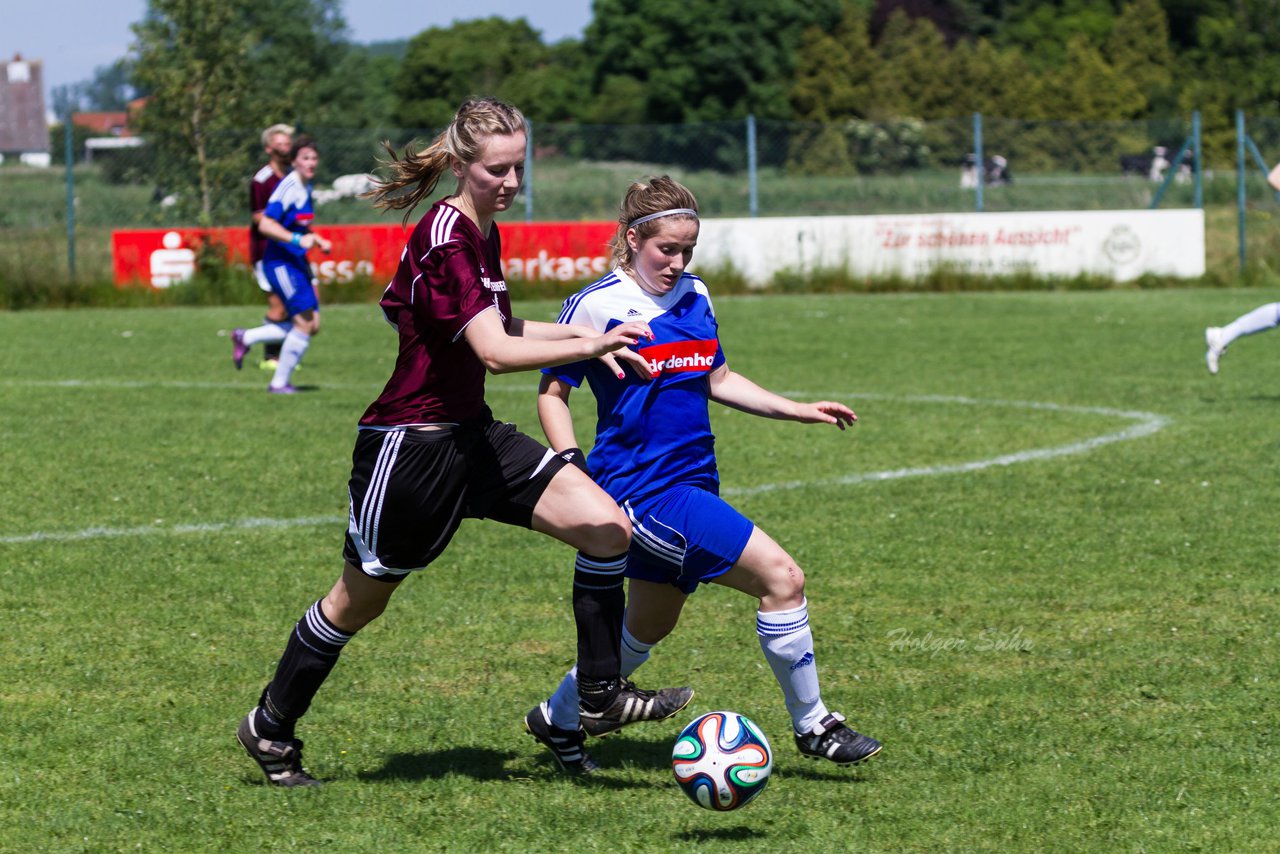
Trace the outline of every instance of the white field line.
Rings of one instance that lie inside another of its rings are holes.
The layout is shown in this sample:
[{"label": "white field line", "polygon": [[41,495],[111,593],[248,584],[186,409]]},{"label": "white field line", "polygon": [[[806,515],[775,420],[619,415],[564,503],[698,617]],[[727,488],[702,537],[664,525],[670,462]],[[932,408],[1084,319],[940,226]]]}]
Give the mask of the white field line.
[{"label": "white field line", "polygon": [[335,515],[286,519],[249,518],[227,522],[174,525],[167,526],[162,524],[144,525],[125,528],[93,527],[73,531],[53,532],[39,532],[23,535],[0,536],[0,544],[13,544],[47,542],[63,542],[136,536],[177,535],[243,531],[261,529],[283,529],[303,527],[335,525],[346,521],[345,517]]},{"label": "white field line", "polygon": [[[786,391],[785,396],[801,399],[881,400],[921,403],[1013,408],[1092,415],[1129,420],[1134,423],[1120,430],[1057,446],[1025,450],[969,462],[850,474],[836,477],[789,481],[745,487],[727,487],[721,491],[725,496],[746,496],[776,491],[828,486],[843,486],[916,477],[969,473],[995,467],[1083,454],[1112,443],[1134,440],[1152,435],[1172,423],[1166,416],[1144,411],[1068,405],[1033,401],[987,400],[959,396],[826,393]],[[251,518],[226,522],[164,526],[160,524],[135,526],[126,528],[92,527],[75,531],[47,532],[0,536],[0,544],[77,541],[104,538],[230,532],[264,529],[281,529],[342,524],[348,520],[340,515],[285,519]],[[65,381],[0,381],[3,386],[89,387],[114,388],[157,387],[210,388],[234,387],[240,384],[175,382]],[[488,391],[533,393],[534,386],[493,386]]]},{"label": "white field line", "polygon": [[[823,486],[840,486],[924,476],[936,476],[979,471],[989,468],[1086,453],[1108,444],[1138,439],[1154,434],[1171,423],[1171,419],[1155,413],[1099,407],[1088,407],[1029,401],[982,400],[957,396],[909,396],[870,394],[859,394],[845,399],[880,400],[1017,408],[1080,414],[1089,414],[1126,419],[1136,422],[1121,430],[1062,445],[1016,452],[980,460],[946,465],[916,467],[846,475],[838,477],[757,485],[753,487],[726,487],[721,492],[727,496],[752,495],[774,491]],[[787,396],[800,397],[800,393],[786,392]],[[805,392],[804,397],[813,398],[819,396]]]}]

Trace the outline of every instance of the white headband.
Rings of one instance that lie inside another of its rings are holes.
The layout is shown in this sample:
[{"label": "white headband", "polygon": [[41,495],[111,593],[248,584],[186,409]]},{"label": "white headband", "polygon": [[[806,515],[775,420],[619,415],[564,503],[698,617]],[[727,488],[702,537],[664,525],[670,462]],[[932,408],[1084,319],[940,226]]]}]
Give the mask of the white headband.
[{"label": "white headband", "polygon": [[685,208],[674,209],[666,210],[640,217],[629,223],[627,227],[631,229],[639,225],[658,218],[675,215],[689,215],[698,218],[698,214],[696,210]]}]

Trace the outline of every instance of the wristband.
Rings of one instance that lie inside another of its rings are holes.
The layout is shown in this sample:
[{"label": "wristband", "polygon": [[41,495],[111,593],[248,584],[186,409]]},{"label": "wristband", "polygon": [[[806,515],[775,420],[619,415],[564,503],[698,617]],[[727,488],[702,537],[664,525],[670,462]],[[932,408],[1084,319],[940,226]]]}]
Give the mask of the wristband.
[{"label": "wristband", "polygon": [[300,246],[302,237],[300,233],[295,232],[292,234],[291,241],[292,245],[296,246]]},{"label": "wristband", "polygon": [[591,476],[587,466],[585,453],[579,448],[574,447],[558,453],[559,456],[567,462],[580,470],[586,475]]}]

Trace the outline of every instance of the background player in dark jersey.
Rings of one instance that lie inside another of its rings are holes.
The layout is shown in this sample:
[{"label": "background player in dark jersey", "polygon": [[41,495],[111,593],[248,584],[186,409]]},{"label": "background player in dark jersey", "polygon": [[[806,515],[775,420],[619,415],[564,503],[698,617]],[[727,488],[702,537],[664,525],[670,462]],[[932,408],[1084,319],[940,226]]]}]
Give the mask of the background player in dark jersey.
[{"label": "background player in dark jersey", "polygon": [[[464,518],[489,518],[550,534],[587,554],[574,574],[573,606],[579,630],[578,670],[585,716],[618,724],[669,717],[688,704],[693,692],[687,688],[645,692],[619,679],[619,649],[623,601],[622,570],[631,530],[625,515],[592,480],[537,441],[494,419],[484,399],[485,372],[504,373],[600,357],[614,376],[624,373],[619,358],[645,374],[643,359],[625,348],[651,335],[644,322],[623,323],[605,334],[579,327],[514,318],[500,263],[500,237],[492,218],[511,206],[523,178],[526,138],[524,117],[515,108],[494,99],[464,102],[448,128],[425,150],[392,157],[393,175],[371,194],[379,207],[412,211],[448,172],[457,180],[455,192],[435,202],[412,231],[397,272],[380,301],[385,317],[399,333],[399,354],[390,379],[360,420],[350,483],[350,516],[342,574],[329,593],[311,606],[295,626],[272,680],[238,730],[238,739],[275,785],[314,785],[317,781],[304,770],[294,729],[353,634],[381,614],[406,575],[426,566],[442,553]],[[570,770],[592,771],[581,757],[582,734],[576,723],[565,739],[576,741],[579,757],[557,755]]]},{"label": "background player in dark jersey", "polygon": [[[277,394],[291,394],[297,392],[290,379],[320,327],[319,302],[316,283],[307,256],[309,248],[317,247],[327,254],[331,248],[330,241],[311,230],[314,217],[312,184],[319,162],[317,143],[303,135],[291,145],[291,170],[275,188],[258,223],[258,229],[267,240],[261,264],[264,277],[284,307],[289,320],[278,361],[267,391]],[[274,340],[280,329],[276,324],[269,323],[253,329],[235,329],[232,334],[233,362],[238,370],[251,346],[261,341]]]},{"label": "background player in dark jersey", "polygon": [[259,233],[258,225],[272,193],[291,168],[291,149],[295,128],[286,124],[274,124],[262,132],[262,143],[269,160],[253,176],[249,185],[249,202],[251,214],[251,224],[249,230],[250,258],[255,280],[266,296],[268,308],[263,321],[278,327],[279,336],[278,340],[265,340],[262,368],[274,371],[282,342],[289,329],[288,316],[283,303],[273,291],[263,272],[261,263],[267,239]]},{"label": "background player in dark jersey", "polygon": [[[628,317],[647,321],[655,337],[638,345],[654,376],[648,383],[620,377],[584,362],[544,371],[538,409],[550,445],[560,451],[577,448],[568,402],[571,390],[587,380],[597,401],[597,436],[588,460],[593,476],[627,512],[634,529],[627,569],[628,597],[622,649],[622,673],[627,676],[646,660],[652,647],[674,629],[688,595],[703,583],[719,583],[759,599],[755,628],[764,654],[782,690],[801,754],[842,764],[859,762],[880,751],[880,743],[845,726],[843,715],[829,711],[821,699],[801,568],[774,540],[721,498],[707,401],[769,418],[845,426],[857,420],[852,410],[836,401],[797,402],[768,391],[729,368],[718,338],[718,325],[705,283],[687,271],[699,233],[696,199],[688,190],[667,176],[632,185],[624,199],[613,249],[618,266],[612,273],[567,300],[559,321],[607,330]],[[573,726],[578,713],[577,690],[572,670],[553,697],[526,716],[562,727]],[[589,735],[608,732],[583,719]]]}]

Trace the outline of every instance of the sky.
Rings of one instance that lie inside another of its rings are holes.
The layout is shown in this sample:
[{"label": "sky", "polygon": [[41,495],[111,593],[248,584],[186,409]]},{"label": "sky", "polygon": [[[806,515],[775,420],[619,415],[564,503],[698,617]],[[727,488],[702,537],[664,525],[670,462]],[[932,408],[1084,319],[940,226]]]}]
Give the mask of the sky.
[{"label": "sky", "polygon": [[[47,105],[52,87],[90,80],[96,68],[110,64],[126,55],[134,37],[129,26],[142,18],[147,6],[146,0],[0,0],[0,61],[9,61],[16,53],[29,60],[42,60]],[[361,43],[406,39],[432,26],[448,26],[456,20],[496,16],[513,19],[523,16],[541,35],[548,44],[567,38],[580,38],[591,17],[591,0],[468,0],[463,4],[441,0],[342,0],[342,9],[353,41]],[[467,11],[461,16],[453,12],[460,6]]]}]

